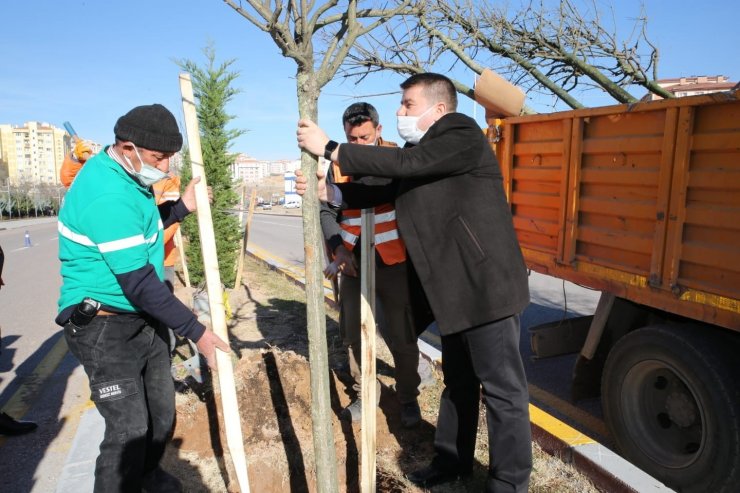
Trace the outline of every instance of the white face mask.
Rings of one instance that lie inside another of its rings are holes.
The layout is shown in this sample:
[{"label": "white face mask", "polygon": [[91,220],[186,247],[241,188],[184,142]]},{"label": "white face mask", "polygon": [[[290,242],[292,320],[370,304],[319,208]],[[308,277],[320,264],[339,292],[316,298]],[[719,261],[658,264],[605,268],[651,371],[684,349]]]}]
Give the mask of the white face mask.
[{"label": "white face mask", "polygon": [[168,174],[144,162],[139,153],[138,149],[135,145],[134,147],[136,154],[141,164],[141,169],[137,173],[133,164],[129,158],[124,155],[123,158],[130,168],[125,170],[134,177],[143,187],[148,187],[168,177]]},{"label": "white face mask", "polygon": [[420,115],[416,116],[397,116],[397,130],[402,139],[409,143],[414,145],[418,144],[422,137],[424,136],[428,129],[423,131],[418,128],[418,121],[435,107],[433,105]]}]

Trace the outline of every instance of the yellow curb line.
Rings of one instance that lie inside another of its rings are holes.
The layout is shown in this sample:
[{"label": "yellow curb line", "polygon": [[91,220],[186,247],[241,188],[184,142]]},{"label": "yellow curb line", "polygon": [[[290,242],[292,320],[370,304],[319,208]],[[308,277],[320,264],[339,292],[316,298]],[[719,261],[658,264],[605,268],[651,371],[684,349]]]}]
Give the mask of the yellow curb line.
[{"label": "yellow curb line", "polygon": [[[2,412],[5,412],[15,418],[21,418],[28,412],[32,404],[33,399],[37,396],[39,390],[48,378],[57,368],[67,353],[68,349],[63,333],[54,345],[38,364],[31,374],[23,378],[23,382],[2,408]],[[4,443],[5,437],[0,435],[0,446]]]}]

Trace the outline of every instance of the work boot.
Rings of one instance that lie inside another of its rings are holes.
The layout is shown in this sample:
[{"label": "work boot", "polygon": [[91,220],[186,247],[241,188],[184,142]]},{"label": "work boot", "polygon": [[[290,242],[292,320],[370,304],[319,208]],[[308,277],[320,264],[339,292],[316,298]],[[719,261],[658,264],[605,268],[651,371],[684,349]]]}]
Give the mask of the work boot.
[{"label": "work boot", "polygon": [[4,413],[0,413],[0,435],[19,435],[31,432],[37,428],[37,424],[33,422],[17,420],[3,412]]},{"label": "work boot", "polygon": [[142,493],[181,493],[183,490],[182,484],[180,480],[160,467],[157,467],[155,470],[145,475],[142,482]]},{"label": "work boot", "polygon": [[416,427],[420,424],[421,420],[421,415],[420,408],[417,401],[415,399],[414,401],[402,404],[401,415],[401,423],[404,428],[412,428]]},{"label": "work boot", "polygon": [[347,407],[343,409],[340,415],[340,419],[347,421],[356,422],[361,421],[362,413],[362,400],[358,397],[347,406]]}]

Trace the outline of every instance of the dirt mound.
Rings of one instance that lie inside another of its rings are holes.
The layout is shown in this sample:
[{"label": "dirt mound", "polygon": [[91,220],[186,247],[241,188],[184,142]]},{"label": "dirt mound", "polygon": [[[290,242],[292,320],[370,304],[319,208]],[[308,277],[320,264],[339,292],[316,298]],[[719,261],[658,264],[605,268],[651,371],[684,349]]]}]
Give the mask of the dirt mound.
[{"label": "dirt mound", "polygon": [[[251,491],[259,493],[316,492],[316,478],[312,432],[310,370],[308,361],[305,294],[301,289],[248,258],[245,267],[244,287],[230,293],[230,306],[233,311],[229,324],[230,344],[234,352],[233,363]],[[386,345],[379,338],[377,368],[381,389],[376,418],[377,469],[376,486],[378,492],[421,492],[404,477],[409,472],[424,466],[432,459],[434,430],[442,386],[439,378],[432,378],[419,397],[423,421],[417,429],[407,430],[400,425],[400,406],[393,390],[392,359]],[[163,467],[182,480],[186,492],[238,491],[234,478],[230,487],[224,483],[230,475],[224,462],[213,388],[205,372],[206,381],[199,385],[190,377],[178,382],[177,421],[173,439],[163,461]],[[333,439],[335,447],[339,492],[359,492],[360,450],[360,425],[339,420],[340,410],[350,402],[345,385],[347,361],[339,335],[336,312],[329,311],[326,330],[329,365]],[[558,460],[545,455],[535,447],[535,464],[530,492],[596,491]],[[482,406],[474,471],[472,478],[435,487],[434,493],[484,490],[488,449],[484,412]],[[187,303],[193,293],[181,288],[177,294]],[[181,360],[189,357],[186,344],[178,348]]]},{"label": "dirt mound", "polygon": [[[248,459],[251,490],[260,492],[316,491],[311,416],[310,368],[305,358],[292,351],[283,352],[276,348],[249,351],[235,366],[235,378],[241,413],[245,447]],[[377,449],[386,462],[392,462],[414,451],[424,456],[429,456],[432,429],[429,424],[413,431],[401,429],[399,418],[400,408],[391,389],[383,387],[381,391],[381,403],[377,415]],[[340,411],[350,400],[342,392],[344,385],[333,370],[331,386],[332,392],[331,406],[338,479],[341,491],[359,491],[359,424],[351,425],[338,418]],[[188,405],[179,405],[177,425],[174,438],[181,452],[203,460],[213,456],[212,415],[208,411],[206,402],[192,402]],[[378,464],[378,491],[407,491],[407,484],[395,477],[399,471],[385,470],[379,459]],[[421,451],[413,442],[424,444]]]}]

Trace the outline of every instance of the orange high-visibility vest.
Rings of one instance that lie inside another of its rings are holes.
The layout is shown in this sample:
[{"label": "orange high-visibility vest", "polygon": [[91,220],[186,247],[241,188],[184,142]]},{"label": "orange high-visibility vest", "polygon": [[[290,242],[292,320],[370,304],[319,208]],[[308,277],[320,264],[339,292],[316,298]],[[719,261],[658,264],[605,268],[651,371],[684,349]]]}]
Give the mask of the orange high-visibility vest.
[{"label": "orange high-visibility vest", "polygon": [[[375,231],[375,246],[378,253],[385,264],[390,265],[406,262],[406,254],[405,245],[399,234],[396,218],[395,206],[389,203],[374,207]],[[361,232],[361,209],[348,209],[342,211],[339,224],[342,230],[341,234],[344,245],[348,250],[352,251],[356,245]],[[351,177],[342,175],[338,163],[332,162],[332,169],[334,183],[347,183],[351,181]],[[392,147],[396,147],[395,143],[378,139],[377,145]]]},{"label": "orange high-visibility vest", "polygon": [[[168,201],[177,201],[180,197],[180,178],[176,176],[171,176],[154,184],[152,188],[155,198],[155,203],[158,205]],[[164,263],[165,267],[173,267],[180,256],[174,242],[174,237],[180,224],[176,222],[167,227],[164,232],[164,244],[165,254]]]}]

